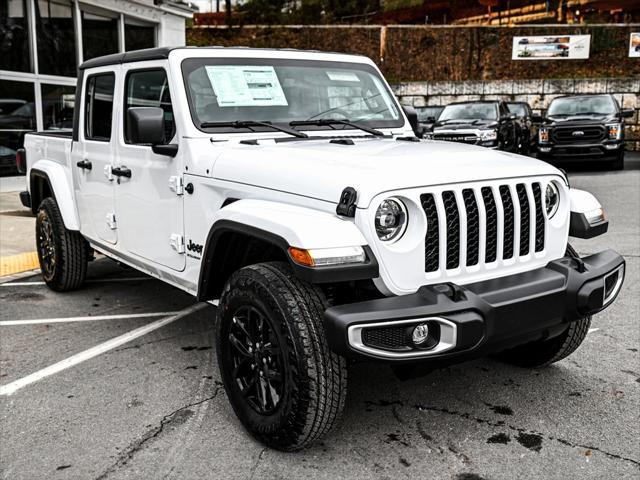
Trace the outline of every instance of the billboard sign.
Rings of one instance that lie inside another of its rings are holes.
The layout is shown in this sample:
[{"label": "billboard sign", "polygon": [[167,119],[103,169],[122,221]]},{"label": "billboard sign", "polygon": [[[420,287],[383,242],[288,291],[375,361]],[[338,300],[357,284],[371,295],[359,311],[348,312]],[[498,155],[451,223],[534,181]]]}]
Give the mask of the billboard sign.
[{"label": "billboard sign", "polygon": [[551,35],[549,36],[540,36],[514,37],[513,41],[512,60],[553,60],[576,59],[588,59],[590,48],[590,35]]}]

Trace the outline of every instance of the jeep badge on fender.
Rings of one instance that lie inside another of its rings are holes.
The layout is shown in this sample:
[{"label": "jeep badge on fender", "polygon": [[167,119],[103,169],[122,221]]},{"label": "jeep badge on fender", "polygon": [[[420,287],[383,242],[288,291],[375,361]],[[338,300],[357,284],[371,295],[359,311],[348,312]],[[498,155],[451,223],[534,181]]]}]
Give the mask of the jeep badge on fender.
[{"label": "jeep badge on fender", "polygon": [[20,196],[36,215],[36,238],[43,279],[51,289],[62,292],[83,287],[92,250],[144,271],[193,295],[199,302],[219,302],[214,322],[217,360],[229,403],[246,430],[267,446],[286,451],[298,450],[328,434],[341,416],[347,393],[347,363],[372,360],[371,369],[391,364],[398,373],[449,365],[490,354],[524,367],[543,367],[570,355],[585,339],[593,315],[611,305],[623,284],[625,262],[615,251],[605,250],[580,259],[567,237],[589,238],[605,233],[609,223],[601,205],[592,194],[571,188],[564,173],[548,163],[480,145],[495,141],[514,152],[522,142],[507,134],[515,121],[502,104],[462,105],[460,111],[480,108],[492,119],[483,127],[474,126],[483,140],[468,145],[468,131],[447,127],[454,143],[415,139],[409,120],[373,61],[363,56],[293,50],[202,48],[158,48],[94,58],[80,65],[73,132],[25,134],[28,191]]}]

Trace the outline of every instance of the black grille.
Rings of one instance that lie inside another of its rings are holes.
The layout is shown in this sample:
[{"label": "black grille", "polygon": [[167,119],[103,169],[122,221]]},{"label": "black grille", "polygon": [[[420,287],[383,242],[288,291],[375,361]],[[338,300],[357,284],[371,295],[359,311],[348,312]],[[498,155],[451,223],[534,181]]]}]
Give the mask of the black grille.
[{"label": "black grille", "polygon": [[461,143],[473,144],[477,143],[478,138],[475,134],[434,134],[434,140],[449,141]]},{"label": "black grille", "polygon": [[474,193],[472,189],[463,189],[463,196],[467,219],[467,251],[466,264],[469,266],[477,265],[479,260],[479,250],[480,240],[479,236],[480,232],[479,216],[479,212]]},{"label": "black grille", "polygon": [[503,259],[509,259],[513,257],[514,251],[514,225],[515,221],[514,216],[515,216],[513,202],[509,187],[506,185],[501,185],[499,189],[501,197],[503,209],[504,225],[503,254]]},{"label": "black grille", "polygon": [[523,184],[517,184],[516,189],[518,196],[520,211],[520,257],[529,254],[530,234],[530,210],[528,197],[525,185]]},{"label": "black grille", "polygon": [[445,212],[446,226],[446,242],[447,246],[446,257],[446,269],[453,269],[459,267],[460,251],[460,219],[455,195],[453,191],[444,191],[442,195]]},{"label": "black grille", "polygon": [[605,129],[600,126],[588,126],[582,127],[576,126],[578,127],[556,127],[553,131],[553,139],[559,143],[590,143],[600,141],[605,138]]},{"label": "black grille", "polygon": [[486,243],[485,262],[489,263],[496,261],[497,257],[497,210],[495,200],[492,191],[490,187],[483,187],[481,190],[482,195],[486,212]]},{"label": "black grille", "polygon": [[381,327],[379,328],[366,328],[362,330],[362,341],[365,346],[387,350],[398,351],[407,350],[411,348],[407,343],[406,327]]},{"label": "black grille", "polygon": [[536,219],[535,238],[535,251],[538,252],[542,251],[544,248],[544,242],[545,230],[544,217],[542,208],[541,192],[541,188],[539,183],[532,183],[532,189],[534,198]]},{"label": "black grille", "polygon": [[433,272],[438,270],[439,266],[439,234],[438,215],[434,197],[432,194],[425,194],[420,197],[423,209],[424,209],[427,219],[427,231],[425,239],[425,272]]}]

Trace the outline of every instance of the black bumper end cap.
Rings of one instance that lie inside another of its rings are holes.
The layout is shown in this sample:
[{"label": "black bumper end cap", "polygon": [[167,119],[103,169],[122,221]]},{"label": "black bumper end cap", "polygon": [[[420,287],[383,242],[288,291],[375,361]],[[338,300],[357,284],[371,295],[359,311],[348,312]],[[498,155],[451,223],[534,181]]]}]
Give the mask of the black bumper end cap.
[{"label": "black bumper end cap", "polygon": [[589,223],[584,213],[571,212],[570,219],[570,223],[569,236],[576,238],[589,239],[607,233],[609,224],[608,219],[593,225]]}]

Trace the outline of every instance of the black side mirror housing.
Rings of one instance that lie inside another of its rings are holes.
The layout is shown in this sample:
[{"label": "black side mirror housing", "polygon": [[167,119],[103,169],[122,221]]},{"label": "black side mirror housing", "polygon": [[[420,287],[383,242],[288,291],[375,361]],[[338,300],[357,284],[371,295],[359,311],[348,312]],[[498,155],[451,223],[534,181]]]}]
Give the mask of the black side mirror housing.
[{"label": "black side mirror housing", "polygon": [[430,116],[426,118],[426,122],[429,123],[435,123],[436,119],[434,116]]},{"label": "black side mirror housing", "polygon": [[630,108],[625,108],[627,109],[622,109],[620,113],[622,118],[629,118],[633,117],[634,113],[634,109]]},{"label": "black side mirror housing", "polygon": [[135,144],[152,145],[164,144],[164,112],[162,108],[156,107],[130,107],[127,112],[127,136],[130,142]]},{"label": "black side mirror housing", "polygon": [[417,135],[418,125],[418,118],[417,111],[412,107],[404,105],[402,108],[415,134],[416,133]]}]

